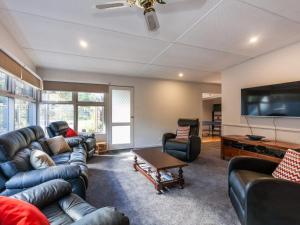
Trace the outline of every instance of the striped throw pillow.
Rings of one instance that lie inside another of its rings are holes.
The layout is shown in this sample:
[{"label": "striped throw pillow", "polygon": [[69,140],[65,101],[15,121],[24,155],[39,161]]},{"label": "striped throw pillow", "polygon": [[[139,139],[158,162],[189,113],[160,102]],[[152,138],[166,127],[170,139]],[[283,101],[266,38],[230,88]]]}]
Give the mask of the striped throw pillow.
[{"label": "striped throw pillow", "polygon": [[284,157],[278,166],[272,174],[275,178],[283,179],[295,182],[300,183],[300,153],[293,150],[288,150],[285,155]]},{"label": "striped throw pillow", "polygon": [[177,128],[177,132],[176,139],[187,139],[189,138],[190,128],[189,126],[180,126]]}]

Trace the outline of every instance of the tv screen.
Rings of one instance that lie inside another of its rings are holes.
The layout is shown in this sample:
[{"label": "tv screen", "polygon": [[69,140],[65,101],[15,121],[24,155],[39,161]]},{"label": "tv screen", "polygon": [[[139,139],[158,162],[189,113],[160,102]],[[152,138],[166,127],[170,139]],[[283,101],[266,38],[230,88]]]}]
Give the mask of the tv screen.
[{"label": "tv screen", "polygon": [[300,117],[300,82],[295,82],[280,84],[265,86],[251,88],[241,89],[241,99],[242,115],[253,116],[270,116],[277,117],[275,116],[284,117]]}]

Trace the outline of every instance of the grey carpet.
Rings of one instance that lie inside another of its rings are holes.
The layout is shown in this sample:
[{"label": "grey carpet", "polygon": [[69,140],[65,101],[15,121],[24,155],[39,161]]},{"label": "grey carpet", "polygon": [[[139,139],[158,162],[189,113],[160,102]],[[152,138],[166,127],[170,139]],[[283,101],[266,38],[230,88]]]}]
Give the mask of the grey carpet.
[{"label": "grey carpet", "polygon": [[220,143],[205,143],[198,159],[184,169],[184,175],[186,183],[185,189],[173,188],[161,195],[157,195],[153,185],[144,177],[139,173],[134,171],[132,167],[133,157],[130,152],[124,152],[95,157],[89,161],[89,166],[90,180],[87,195],[88,202],[97,207],[110,206],[114,206],[127,215],[130,219],[131,225],[238,225],[240,224],[227,196],[227,162],[220,159]]}]

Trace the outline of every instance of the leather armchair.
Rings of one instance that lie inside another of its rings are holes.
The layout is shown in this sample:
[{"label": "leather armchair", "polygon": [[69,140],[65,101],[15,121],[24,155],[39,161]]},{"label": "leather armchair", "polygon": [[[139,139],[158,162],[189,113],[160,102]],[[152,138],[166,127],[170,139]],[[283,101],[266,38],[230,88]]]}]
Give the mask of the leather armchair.
[{"label": "leather armchair", "polygon": [[230,160],[228,172],[229,196],[233,205],[242,224],[243,225],[264,225],[268,224],[277,225],[294,225],[300,223],[300,214],[298,213],[300,206],[300,184],[281,179],[277,179],[272,176],[272,172],[276,169],[278,163],[273,162],[261,159],[246,157],[237,157]]},{"label": "leather armchair", "polygon": [[71,185],[66,181],[58,179],[59,180],[52,180],[21,192],[12,196],[14,198],[25,201],[38,207],[47,218],[50,224],[59,224],[90,225],[129,225],[129,221],[128,218],[114,208],[108,207],[97,209],[86,202],[77,195],[72,193]]},{"label": "leather armchair", "polygon": [[57,122],[52,122],[47,128],[47,132],[50,138],[53,137],[62,135],[66,140],[70,146],[74,146],[79,144],[83,145],[86,151],[89,158],[91,158],[95,152],[96,148],[96,141],[95,134],[92,133],[88,134],[90,133],[79,134],[78,136],[74,137],[67,138],[66,135],[67,131],[69,128],[68,122],[64,121],[55,121]]},{"label": "leather armchair", "polygon": [[189,138],[185,140],[183,139],[176,139],[176,134],[174,133],[165,133],[162,138],[163,151],[181,160],[185,161],[190,162],[196,159],[200,153],[201,149],[201,140],[199,136],[199,120],[197,119],[179,119],[178,122],[178,126],[190,126],[190,131]]}]

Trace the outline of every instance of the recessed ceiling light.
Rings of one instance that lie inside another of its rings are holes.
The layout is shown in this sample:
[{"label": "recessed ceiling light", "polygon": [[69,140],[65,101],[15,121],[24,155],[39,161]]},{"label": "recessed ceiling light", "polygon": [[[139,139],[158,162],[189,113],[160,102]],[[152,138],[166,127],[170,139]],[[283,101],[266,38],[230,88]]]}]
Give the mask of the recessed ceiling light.
[{"label": "recessed ceiling light", "polygon": [[179,77],[183,77],[185,75],[183,73],[179,73],[178,75]]},{"label": "recessed ceiling light", "polygon": [[250,44],[254,44],[258,42],[259,41],[259,37],[258,36],[254,36],[250,38],[249,41]]},{"label": "recessed ceiling light", "polygon": [[87,48],[88,47],[88,43],[86,41],[82,40],[80,40],[79,43],[82,48]]}]

